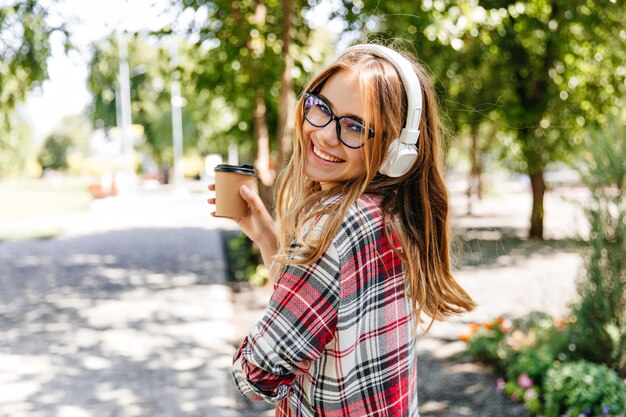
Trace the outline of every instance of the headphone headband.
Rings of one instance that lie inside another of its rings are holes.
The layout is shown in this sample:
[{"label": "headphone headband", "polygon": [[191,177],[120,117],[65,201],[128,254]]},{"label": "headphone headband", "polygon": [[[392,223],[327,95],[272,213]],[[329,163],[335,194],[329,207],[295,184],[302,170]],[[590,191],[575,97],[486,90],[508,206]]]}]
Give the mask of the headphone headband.
[{"label": "headphone headband", "polygon": [[367,52],[386,59],[393,65],[401,79],[407,96],[407,115],[406,124],[401,133],[399,139],[402,143],[415,145],[419,137],[419,126],[421,118],[422,108],[422,95],[420,82],[409,60],[394,50],[381,45],[371,44],[359,44],[348,48],[342,51],[337,58],[355,51]]}]

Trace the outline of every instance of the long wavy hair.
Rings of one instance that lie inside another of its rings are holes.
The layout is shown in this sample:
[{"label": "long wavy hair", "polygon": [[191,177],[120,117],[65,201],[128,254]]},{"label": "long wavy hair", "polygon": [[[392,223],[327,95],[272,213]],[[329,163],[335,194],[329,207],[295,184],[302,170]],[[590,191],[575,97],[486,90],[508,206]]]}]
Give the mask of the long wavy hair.
[{"label": "long wavy hair", "polygon": [[[318,259],[330,243],[341,225],[350,206],[360,197],[365,194],[380,198],[386,233],[397,238],[401,247],[397,252],[405,266],[405,288],[414,308],[417,323],[421,322],[421,312],[427,315],[433,320],[440,320],[452,314],[459,314],[470,311],[475,307],[473,300],[458,284],[451,274],[448,194],[442,175],[441,137],[443,132],[433,85],[425,69],[409,56],[403,54],[413,65],[422,87],[423,103],[417,159],[410,171],[397,179],[377,173],[391,141],[399,136],[406,120],[407,96],[401,80],[393,65],[383,58],[359,50],[342,56],[330,64],[309,82],[305,92],[319,92],[330,77],[342,70],[355,71],[359,74],[361,94],[365,110],[364,121],[375,133],[373,138],[365,142],[363,149],[366,168],[361,176],[324,190],[319,183],[308,179],[304,173],[309,140],[302,134],[304,94],[298,100],[296,116],[296,131],[291,159],[279,179],[276,210],[279,221],[279,250],[275,260],[276,268],[288,264],[309,264]],[[321,234],[312,241],[304,236],[304,226],[327,214],[333,214],[328,216]],[[300,243],[293,246],[294,238]]]}]

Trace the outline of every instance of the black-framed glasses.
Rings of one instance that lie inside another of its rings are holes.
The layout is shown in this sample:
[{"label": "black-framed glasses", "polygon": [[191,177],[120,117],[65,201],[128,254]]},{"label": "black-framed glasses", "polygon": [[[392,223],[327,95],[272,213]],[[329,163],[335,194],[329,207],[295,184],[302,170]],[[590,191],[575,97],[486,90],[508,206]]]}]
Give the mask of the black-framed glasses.
[{"label": "black-framed glasses", "polygon": [[338,117],[334,114],[329,105],[325,103],[323,99],[312,93],[306,93],[303,109],[305,120],[313,126],[322,128],[326,126],[334,120],[336,121],[336,132],[339,139],[345,146],[354,149],[358,149],[364,145],[365,140],[374,136],[374,130],[366,128],[361,120],[351,116],[346,116]]}]

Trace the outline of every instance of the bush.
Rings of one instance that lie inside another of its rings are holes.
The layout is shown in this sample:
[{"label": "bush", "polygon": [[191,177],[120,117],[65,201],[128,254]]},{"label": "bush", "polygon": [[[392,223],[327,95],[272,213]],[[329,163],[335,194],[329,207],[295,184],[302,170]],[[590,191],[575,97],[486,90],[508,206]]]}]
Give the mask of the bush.
[{"label": "bush", "polygon": [[[543,386],[544,379],[547,372],[556,361],[565,361],[571,359],[572,334],[571,325],[556,321],[549,315],[541,313],[532,313],[526,317],[514,321],[514,327],[525,334],[528,341],[525,346],[517,347],[517,352],[513,355],[506,369],[506,375],[509,380],[518,380],[521,375],[525,374],[539,387]],[[516,348],[515,344],[511,348]]]},{"label": "bush", "polygon": [[476,359],[494,365],[506,374],[507,381],[499,380],[499,391],[503,390],[513,401],[522,401],[530,411],[537,414],[543,411],[543,392],[546,376],[549,370],[561,361],[570,360],[573,337],[570,324],[553,318],[547,314],[535,312],[511,321],[501,319],[481,326],[475,325],[472,336],[468,338],[468,352]]},{"label": "bush", "polygon": [[509,351],[506,347],[505,342],[505,336],[508,329],[502,325],[504,319],[500,319],[482,326],[474,325],[472,331],[472,335],[467,335],[466,340],[468,353],[474,358],[479,361],[493,365],[500,369],[504,369],[504,366],[508,359]]},{"label": "bush", "polygon": [[590,226],[590,234],[583,251],[586,269],[586,275],[579,285],[580,301],[575,307],[576,322],[575,327],[578,341],[577,352],[580,358],[597,363],[604,363],[617,371],[622,377],[626,377],[626,293],[626,161],[623,154],[626,149],[626,134],[625,130],[626,112],[622,112],[622,119],[611,114],[603,130],[592,132],[589,136],[592,140],[587,148],[586,163],[582,177],[592,193],[586,210]]},{"label": "bush", "polygon": [[583,416],[587,417],[596,416],[617,417],[626,414],[626,385],[614,371],[605,366],[584,361],[578,361],[562,364],[557,364],[549,370],[546,377],[544,394],[545,404],[545,417],[558,417],[563,416],[576,417]]},{"label": "bush", "polygon": [[541,387],[543,383],[544,378],[548,371],[552,366],[557,357],[550,346],[542,346],[525,348],[516,355],[515,359],[506,370],[507,380],[518,381],[521,375],[526,375],[536,385]]},{"label": "bush", "polygon": [[264,285],[269,279],[269,273],[263,264],[262,258],[259,250],[245,234],[237,231],[234,235],[225,236],[225,248],[229,278],[231,281],[240,282],[248,282],[255,285]]}]

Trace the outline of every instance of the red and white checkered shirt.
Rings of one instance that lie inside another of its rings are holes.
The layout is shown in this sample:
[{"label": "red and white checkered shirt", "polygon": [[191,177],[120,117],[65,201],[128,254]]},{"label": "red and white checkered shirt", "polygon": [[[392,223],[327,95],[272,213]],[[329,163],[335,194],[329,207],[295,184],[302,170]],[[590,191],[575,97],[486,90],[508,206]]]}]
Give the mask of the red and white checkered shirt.
[{"label": "red and white checkered shirt", "polygon": [[[418,416],[417,385],[417,366],[414,331],[414,320],[410,303],[405,294],[403,265],[391,246],[399,247],[398,241],[390,241],[385,237],[381,211],[376,198],[362,196],[349,210],[338,232],[321,257],[310,265],[286,265],[282,270],[266,313],[254,327],[235,355],[232,374],[240,391],[249,398],[277,403],[275,416],[382,417]],[[321,218],[309,233],[318,233],[324,226],[326,218]]]}]

